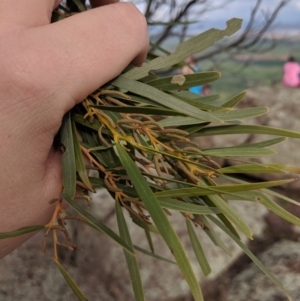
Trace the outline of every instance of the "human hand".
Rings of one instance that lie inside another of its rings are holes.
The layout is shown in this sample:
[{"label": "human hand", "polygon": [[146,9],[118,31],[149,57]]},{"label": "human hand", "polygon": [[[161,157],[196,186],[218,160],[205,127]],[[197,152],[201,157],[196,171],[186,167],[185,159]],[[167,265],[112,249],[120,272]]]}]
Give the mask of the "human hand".
[{"label": "human hand", "polygon": [[[0,178],[0,232],[5,232],[31,225],[46,224],[52,216],[54,208],[47,201],[58,197],[62,188],[61,167],[61,154],[53,149],[53,140],[60,127],[63,115],[74,106],[99,87],[119,74],[130,62],[138,66],[144,61],[148,46],[147,26],[144,17],[131,3],[117,3],[113,0],[95,0],[90,2],[95,6],[112,3],[71,17],[50,25],[51,12],[61,2],[57,0],[30,0],[26,1],[2,0],[0,6],[0,68],[1,72],[0,83],[0,135],[1,139],[0,152],[1,167]],[[0,241],[0,257],[4,256],[27,239],[28,236]]]}]

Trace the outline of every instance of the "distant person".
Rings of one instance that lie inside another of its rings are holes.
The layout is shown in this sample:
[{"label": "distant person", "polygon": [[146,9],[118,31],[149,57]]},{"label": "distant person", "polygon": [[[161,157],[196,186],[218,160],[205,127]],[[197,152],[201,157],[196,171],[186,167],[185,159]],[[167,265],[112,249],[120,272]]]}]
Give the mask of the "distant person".
[{"label": "distant person", "polygon": [[207,85],[203,85],[202,91],[202,95],[205,96],[207,96],[211,94],[211,85],[209,84],[205,84]]},{"label": "distant person", "polygon": [[295,87],[293,88],[300,87],[300,66],[298,62],[296,62],[293,56],[290,56],[285,64],[284,63],[283,70],[283,77],[282,82],[285,86],[290,87]]},{"label": "distant person", "polygon": [[[182,74],[193,74],[196,72],[200,72],[200,68],[196,65],[196,61],[194,57],[193,56],[189,56],[191,57],[187,58],[186,63],[190,66],[184,66],[182,69]],[[202,92],[203,86],[195,86],[189,88],[189,91],[196,94],[202,94]]]}]

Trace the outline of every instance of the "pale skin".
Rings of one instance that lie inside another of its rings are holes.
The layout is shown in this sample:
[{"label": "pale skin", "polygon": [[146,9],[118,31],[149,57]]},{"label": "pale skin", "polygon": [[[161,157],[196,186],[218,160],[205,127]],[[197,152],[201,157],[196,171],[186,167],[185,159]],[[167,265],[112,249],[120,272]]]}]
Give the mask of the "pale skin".
[{"label": "pale skin", "polygon": [[[52,217],[55,205],[49,205],[49,200],[57,198],[62,188],[61,167],[61,153],[52,147],[54,137],[58,131],[64,114],[96,89],[118,75],[129,63],[141,65],[145,58],[148,47],[147,25],[143,16],[131,3],[118,3],[112,0],[91,0],[93,7],[102,6],[50,25],[51,11],[61,2],[56,0],[29,0],[25,1],[9,0],[0,0],[0,118],[0,160],[1,164],[0,181],[0,232],[12,231],[25,226],[47,224]],[[0,240],[0,257],[4,256],[22,244],[29,236]]]}]

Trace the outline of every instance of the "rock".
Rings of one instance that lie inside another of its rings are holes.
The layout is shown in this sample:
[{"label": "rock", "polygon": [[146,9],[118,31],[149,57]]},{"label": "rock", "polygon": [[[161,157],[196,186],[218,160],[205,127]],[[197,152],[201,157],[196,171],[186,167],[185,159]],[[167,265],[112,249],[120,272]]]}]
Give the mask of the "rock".
[{"label": "rock", "polygon": [[[259,258],[268,269],[282,284],[293,300],[300,300],[300,291],[299,287],[300,279],[300,243],[284,240],[283,240],[273,245],[269,250],[268,250],[259,256]],[[276,286],[257,266],[252,263],[248,268],[232,279],[226,300],[251,301],[284,301],[288,300],[287,298]]]},{"label": "rock", "polygon": [[[75,242],[83,248],[82,252],[61,249],[60,254],[61,262],[90,300],[118,301],[133,300],[133,295],[125,259],[122,249],[110,239],[85,225],[73,222],[68,226]],[[42,231],[23,245],[0,261],[0,301],[20,300],[65,301],[74,301],[75,297],[51,259],[51,239],[48,244],[48,251],[44,257],[41,253],[41,247],[43,236]],[[269,114],[246,122],[250,124],[263,124],[297,131],[300,127],[298,104],[300,100],[300,90],[288,89],[279,85],[274,87],[261,87],[249,91],[247,97],[240,106],[268,106],[271,110]],[[187,297],[189,290],[177,266],[154,259],[141,253],[137,253],[147,301],[155,300],[168,301]],[[299,268],[299,243],[286,241],[274,246],[278,249],[266,251],[261,258],[280,279],[296,300],[300,300],[299,291]],[[233,278],[227,300],[248,301],[274,301],[285,300],[261,272],[251,266],[250,270],[245,271]],[[208,279],[214,279],[231,265],[242,252],[229,238],[218,229],[215,229],[232,253],[230,258],[224,251],[214,245],[199,226],[196,230],[213,271]],[[267,211],[263,206],[257,203],[237,201],[229,203],[246,221],[254,231],[254,237],[263,237],[263,231],[265,227],[274,228],[278,223],[274,216],[268,216],[266,225],[264,217]],[[114,212],[114,202],[104,190],[100,190],[95,197],[90,212],[110,227],[118,233]],[[300,142],[294,138],[289,140],[275,147],[281,155],[261,158],[259,162],[264,163],[278,162],[299,165],[296,150],[300,147]],[[203,149],[218,146],[233,146],[241,143],[258,142],[257,137],[250,135],[206,137],[200,139],[200,145]],[[204,278],[192,251],[185,227],[184,218],[178,213],[174,213],[171,220],[177,232],[183,241],[197,275],[202,283]],[[125,213],[134,244],[149,250],[143,230],[137,228]],[[156,253],[167,258],[172,259],[169,249],[158,235],[152,235]],[[288,187],[293,190],[298,187],[299,183],[292,183]],[[274,293],[267,293],[272,286]],[[290,228],[286,227],[286,235],[290,232]],[[247,244],[247,239],[242,236],[243,242]],[[288,276],[283,275],[281,271],[286,272]],[[256,285],[260,289],[253,289]],[[288,153],[286,157],[281,156]]]},{"label": "rock", "polygon": [[[269,126],[299,132],[300,126],[300,121],[299,117],[300,113],[300,89],[287,88],[279,84],[275,86],[267,86],[254,88],[249,90],[244,100],[237,107],[242,108],[265,106],[270,109],[269,113],[254,119],[244,120],[244,124],[260,125]],[[252,159],[251,161],[264,164],[275,163],[290,165],[300,166],[299,156],[297,150],[300,149],[300,139],[287,138],[287,140],[270,148],[279,154]],[[266,135],[252,135],[248,134],[242,135],[233,135],[215,136],[210,138],[211,147],[216,147],[220,146],[224,147],[235,146],[245,143],[254,143],[274,138],[276,136]],[[287,178],[298,178],[298,176],[293,174],[282,175],[274,174],[256,174],[255,177],[267,180],[273,180]],[[284,186],[288,189],[299,189],[300,185],[300,181],[295,181]],[[233,160],[228,160],[227,164],[232,165],[238,164]]]},{"label": "rock", "polygon": [[[60,253],[61,262],[90,300],[121,301],[133,300],[133,295],[125,259],[122,249],[115,242],[85,225],[74,223],[69,227],[76,244],[83,248],[82,252],[75,251],[73,252],[62,249]],[[49,301],[55,300],[74,301],[75,297],[51,259],[51,241],[49,240],[47,253],[44,257],[41,253],[41,248],[43,233],[39,233],[17,250],[8,255],[0,261],[0,271],[6,271],[0,274],[0,301],[15,300],[38,300]],[[188,295],[189,289],[177,266],[154,259],[141,253],[137,253],[147,301],[162,300],[168,301]],[[212,273],[209,278],[214,278],[241,254],[241,249],[234,244],[229,237],[218,229],[215,229],[234,256],[230,257],[222,250],[214,245],[199,226],[196,230],[212,268]],[[253,229],[255,236],[261,235],[264,223],[265,208],[256,203],[238,201],[230,203],[245,219]],[[117,233],[117,228],[114,213],[114,202],[105,190],[100,190],[91,206],[91,212]],[[175,212],[171,218],[172,223],[186,246],[187,251],[201,283],[204,278],[192,250],[187,234],[184,219],[181,214]],[[134,244],[146,249],[149,249],[143,230],[137,228],[131,221],[125,213]],[[162,240],[158,235],[152,235],[156,253],[172,260],[171,253]],[[247,239],[242,236],[245,243]]]},{"label": "rock", "polygon": [[[299,114],[298,109],[300,101],[300,89],[295,89],[284,87],[281,84],[273,87],[262,87],[249,91],[248,96],[253,104],[254,105],[261,105],[269,107],[270,111],[269,113],[259,118],[259,120],[263,125],[299,132],[300,126]],[[264,164],[273,163],[281,163],[291,165],[300,166],[299,159],[298,150],[300,146],[300,140],[298,139],[288,138],[287,140],[271,148],[279,154],[272,156],[266,156],[259,159],[259,162]],[[299,189],[300,185],[299,180],[286,185],[286,187],[293,189]],[[283,176],[273,175],[265,175],[264,178],[277,179]],[[257,142],[257,137],[253,137],[253,142]],[[286,177],[290,177],[293,176],[297,178],[297,175],[290,175]]]}]

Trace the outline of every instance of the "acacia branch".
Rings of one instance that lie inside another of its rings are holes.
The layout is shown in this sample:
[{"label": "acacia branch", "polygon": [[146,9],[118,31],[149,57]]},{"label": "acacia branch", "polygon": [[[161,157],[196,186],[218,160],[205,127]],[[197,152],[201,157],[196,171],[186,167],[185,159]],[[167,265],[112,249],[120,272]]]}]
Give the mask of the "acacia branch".
[{"label": "acacia branch", "polygon": [[[197,2],[196,0],[191,0],[193,1],[188,2],[172,21],[175,22],[179,22],[184,15],[188,12],[189,8]],[[158,45],[162,43],[168,36],[172,29],[174,25],[173,24],[169,24],[165,29],[163,33],[160,37],[155,43],[155,45]],[[153,51],[155,48],[156,47],[152,47],[151,50]]]},{"label": "acacia branch", "polygon": [[255,7],[252,9],[250,19],[245,29],[240,37],[236,40],[230,43],[225,46],[219,47],[213,51],[212,51],[207,54],[198,57],[198,61],[207,59],[220,53],[229,52],[229,51],[240,52],[243,50],[248,50],[252,47],[259,44],[262,39],[264,35],[269,29],[277,17],[280,10],[291,0],[282,0],[275,9],[266,20],[265,24],[254,36],[254,38],[247,42],[250,34],[253,29],[258,10],[261,4],[262,0],[257,0]]}]

